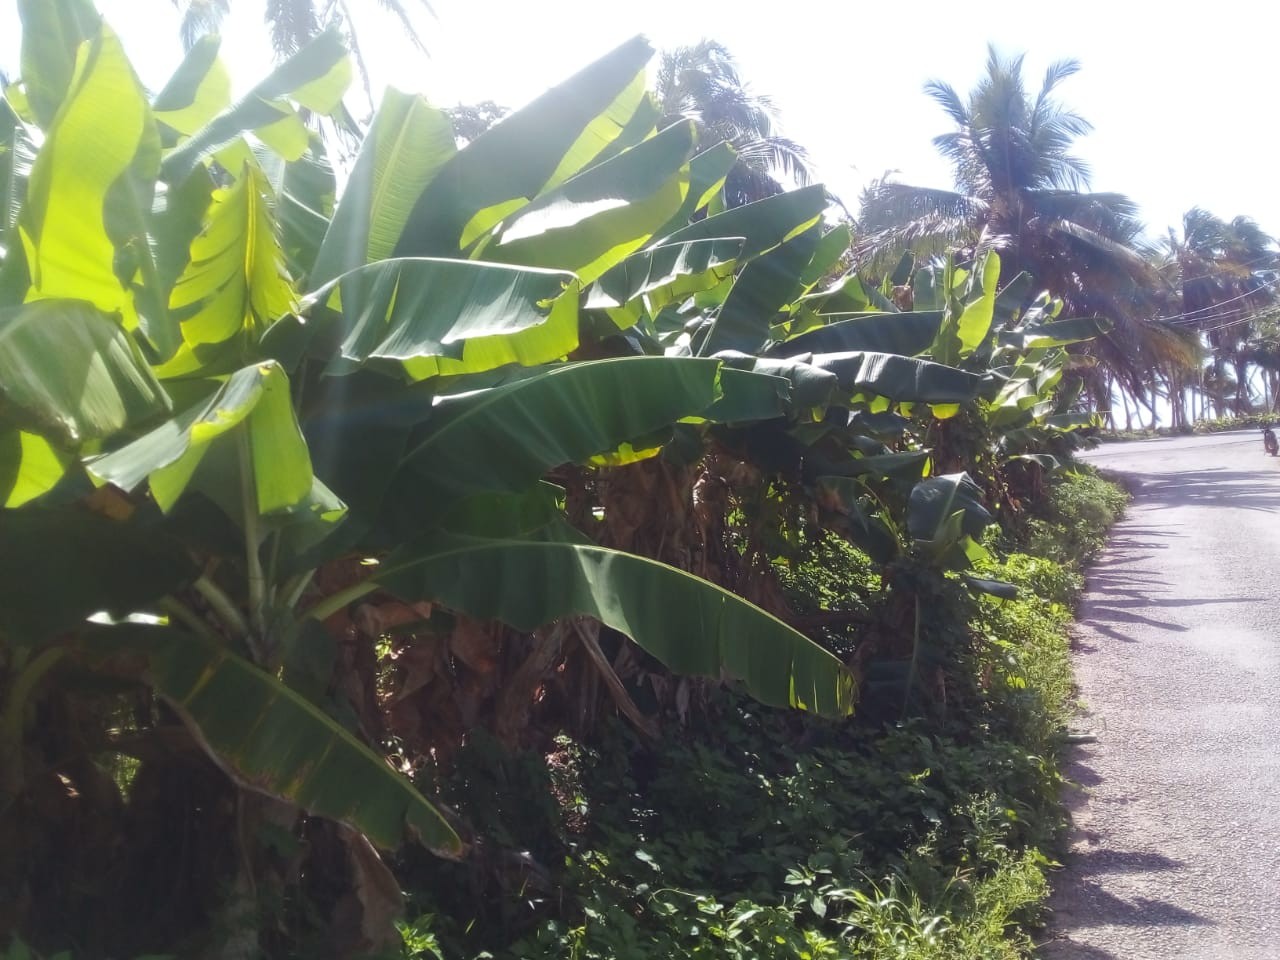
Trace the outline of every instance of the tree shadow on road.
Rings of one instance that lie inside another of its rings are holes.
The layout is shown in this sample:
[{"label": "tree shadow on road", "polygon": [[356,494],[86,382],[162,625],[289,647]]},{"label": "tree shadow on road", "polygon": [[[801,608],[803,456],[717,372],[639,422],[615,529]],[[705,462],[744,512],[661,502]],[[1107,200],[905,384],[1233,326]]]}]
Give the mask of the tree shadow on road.
[{"label": "tree shadow on road", "polygon": [[1122,897],[1107,891],[1105,878],[1120,873],[1136,878],[1179,870],[1185,863],[1153,851],[1116,849],[1103,843],[1103,837],[1091,829],[1092,818],[1089,809],[1091,789],[1103,781],[1090,764],[1092,753],[1089,745],[1077,745],[1071,749],[1064,772],[1070,785],[1063,797],[1072,821],[1071,851],[1063,858],[1065,869],[1054,878],[1049,928],[1055,936],[1042,946],[1044,960],[1127,960],[1122,956],[1071,938],[1074,932],[1084,937],[1084,931],[1098,927],[1179,927],[1212,925],[1212,921],[1167,901],[1143,896]]},{"label": "tree shadow on road", "polygon": [[[1140,567],[1160,551],[1169,549],[1171,541],[1185,536],[1175,530],[1125,524],[1113,534],[1105,554],[1090,567],[1086,579],[1088,591],[1078,616],[1087,629],[1075,638],[1075,649],[1087,653],[1097,648],[1088,642],[1089,631],[1119,642],[1134,643],[1133,627],[1139,625],[1173,633],[1187,632],[1190,628],[1174,619],[1178,609],[1207,605],[1263,602],[1266,598],[1254,596],[1230,597],[1189,597],[1174,591],[1164,577]],[[1167,617],[1159,611],[1169,611]]]},{"label": "tree shadow on road", "polygon": [[1280,510],[1280,488],[1273,483],[1262,483],[1260,473],[1219,467],[1201,470],[1160,474],[1126,473],[1126,480],[1131,483],[1146,507],[1157,509],[1168,509],[1184,506],[1207,507],[1225,507],[1271,513]]}]

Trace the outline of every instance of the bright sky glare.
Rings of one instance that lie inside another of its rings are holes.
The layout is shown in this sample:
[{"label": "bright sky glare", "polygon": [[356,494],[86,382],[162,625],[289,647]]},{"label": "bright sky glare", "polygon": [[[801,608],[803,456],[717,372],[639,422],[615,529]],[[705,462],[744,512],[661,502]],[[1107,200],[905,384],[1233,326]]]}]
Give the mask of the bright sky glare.
[{"label": "bright sky glare", "polygon": [[[653,0],[626,4],[597,0],[430,0],[437,16],[417,17],[431,57],[419,54],[375,0],[351,0],[377,96],[386,83],[422,93],[439,106],[489,99],[516,108],[634,33],[645,33],[660,48],[715,38],[732,50],[753,90],[771,96],[782,113],[782,133],[809,147],[820,178],[853,209],[865,182],[893,169],[905,183],[951,187],[950,174],[929,141],[949,127],[946,117],[921,90],[926,79],[938,78],[966,93],[982,70],[988,40],[1005,53],[1026,52],[1028,86],[1035,90],[1047,63],[1066,56],[1082,60],[1083,71],[1060,87],[1061,98],[1095,125],[1076,150],[1093,168],[1093,189],[1125,192],[1138,202],[1152,235],[1160,235],[1196,203],[1224,217],[1247,213],[1271,233],[1280,233],[1280,193],[1274,189],[1278,137],[1271,116],[1271,81],[1280,8],[1247,0],[1220,0],[1208,6],[1093,0],[1053,3],[993,0],[968,5],[925,0],[912,4],[867,4],[836,0],[796,0],[772,4],[735,0]],[[178,61],[177,14],[169,0],[98,0],[99,7],[123,39],[145,82],[158,88]],[[237,0],[222,49],[239,83],[248,88],[265,71],[271,59],[258,1]],[[17,75],[18,32],[14,5],[5,3],[0,15],[0,66]],[[368,110],[358,86],[348,101],[359,116]]]}]

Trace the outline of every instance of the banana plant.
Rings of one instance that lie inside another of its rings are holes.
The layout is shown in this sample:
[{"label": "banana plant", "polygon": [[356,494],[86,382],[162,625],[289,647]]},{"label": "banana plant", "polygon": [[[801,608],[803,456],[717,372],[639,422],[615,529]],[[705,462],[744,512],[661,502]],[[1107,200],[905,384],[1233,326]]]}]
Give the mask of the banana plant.
[{"label": "banana plant", "polygon": [[[747,601],[670,566],[592,545],[528,505],[547,470],[599,456],[678,421],[720,416],[715,409],[777,410],[789,382],[705,356],[635,356],[587,363],[572,358],[582,343],[582,304],[606,295],[616,311],[712,288],[728,268],[785,246],[786,226],[734,217],[731,236],[668,227],[703,210],[724,178],[726,151],[699,154],[692,125],[638,121],[648,44],[631,40],[458,151],[445,116],[420,99],[389,91],[339,198],[308,116],[338,112],[351,67],[335,36],[324,34],[234,103],[214,41],[201,41],[156,98],[148,98],[111,29],[79,0],[24,4],[24,78],[10,92],[7,196],[20,199],[17,219],[3,221],[5,309],[0,314],[0,447],[6,572],[1,634],[10,668],[4,749],[17,756],[30,709],[60,660],[145,682],[190,726],[198,743],[242,786],[352,827],[386,850],[412,837],[451,857],[465,848],[453,826],[367,743],[284,679],[321,624],[375,590],[530,630],[563,617],[591,616],[627,635],[673,670],[733,679],[764,702],[842,716],[853,708],[853,678],[834,656]],[[328,593],[316,582],[359,557],[364,563],[348,586]],[[497,531],[475,498],[498,497],[516,521]],[[816,218],[818,196],[801,191],[793,217]]]}]

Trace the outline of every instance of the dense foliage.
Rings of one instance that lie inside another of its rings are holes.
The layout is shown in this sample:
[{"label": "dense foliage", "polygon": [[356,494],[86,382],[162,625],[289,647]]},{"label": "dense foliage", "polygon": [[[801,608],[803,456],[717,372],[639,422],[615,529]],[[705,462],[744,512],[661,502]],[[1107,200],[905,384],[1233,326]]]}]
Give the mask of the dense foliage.
[{"label": "dense foliage", "polygon": [[[440,936],[459,949],[736,954],[853,942],[873,954],[898,935],[1001,949],[1008,921],[1040,896],[1039,850],[1051,826],[1052,743],[1062,720],[1064,658],[1012,650],[1062,643],[1056,619],[1035,620],[1017,588],[1065,595],[1052,569],[1000,558],[1002,533],[1018,536],[1094,418],[1080,410],[1067,350],[1102,329],[1002,268],[997,252],[901,262],[880,284],[843,269],[851,233],[824,220],[828,196],[814,185],[736,207],[725,201],[735,150],[688,119],[666,124],[644,81],[650,46],[633,39],[460,147],[447,113],[390,89],[339,192],[316,118],[339,119],[353,67],[337,32],[322,31],[235,103],[214,36],[199,38],[170,82],[154,96],[140,85],[117,38],[85,0],[23,0],[22,76],[0,103],[0,500],[0,851],[0,924],[43,953],[362,957],[401,949],[402,885],[441,912]],[[878,894],[848,872],[862,867],[897,875]],[[763,860],[743,844],[755,828],[776,844]],[[407,942],[429,951],[434,927],[419,918]],[[930,797],[891,817],[888,797]],[[667,871],[673,894],[637,889]],[[649,811],[683,815],[655,831]]]},{"label": "dense foliage", "polygon": [[[1066,629],[1081,583],[1077,562],[1005,550],[1012,547],[1088,557],[1124,504],[1124,495],[1090,473],[1074,473],[1057,480],[1028,531],[1031,546],[1004,539],[982,569],[1020,586],[1019,600],[951,600],[951,615],[963,621],[955,667],[980,680],[983,697],[966,708],[880,723],[838,724],[762,710],[736,696],[720,694],[683,729],[655,744],[616,723],[586,744],[562,736],[548,754],[507,754],[485,738],[468,745],[445,789],[459,806],[484,811],[490,835],[552,867],[549,874],[512,873],[477,896],[458,867],[421,859],[402,865],[417,916],[406,928],[423,956],[472,957],[485,948],[502,957],[901,957],[1015,957],[1031,946],[1026,931],[1039,916],[1060,821],[1055,760],[1073,704]],[[834,539],[794,569],[789,588],[821,595],[835,579],[874,597],[876,586],[862,556]]]}]

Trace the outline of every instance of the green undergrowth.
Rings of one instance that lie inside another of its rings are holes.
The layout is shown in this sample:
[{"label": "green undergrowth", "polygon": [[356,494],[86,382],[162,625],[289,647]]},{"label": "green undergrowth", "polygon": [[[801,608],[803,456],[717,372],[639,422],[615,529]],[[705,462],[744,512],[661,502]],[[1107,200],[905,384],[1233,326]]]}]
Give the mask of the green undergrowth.
[{"label": "green undergrowth", "polygon": [[[422,856],[396,864],[412,898],[404,956],[427,958],[758,958],[1013,958],[1030,955],[1062,822],[1057,761],[1073,700],[1066,630],[1082,584],[1079,564],[1095,552],[1126,501],[1122,490],[1083,468],[1054,480],[1045,506],[1016,537],[997,542],[977,573],[1017,585],[1018,599],[975,598],[956,581],[937,586],[920,644],[932,643],[945,669],[917,656],[913,687],[868,700],[853,721],[835,722],[763,708],[726,690],[706,691],[702,704],[650,744],[619,721],[589,745],[561,737],[549,753],[511,756],[485,737],[472,737],[445,789],[450,800],[488,828],[477,856],[491,863],[486,881],[477,880],[477,864],[449,864]],[[884,591],[875,567],[840,541],[822,539],[782,580],[796,609],[849,610],[852,622],[828,628],[825,640],[838,649],[860,635],[857,617],[883,615]]]}]

